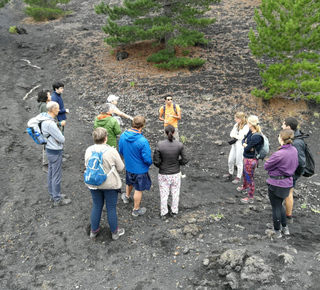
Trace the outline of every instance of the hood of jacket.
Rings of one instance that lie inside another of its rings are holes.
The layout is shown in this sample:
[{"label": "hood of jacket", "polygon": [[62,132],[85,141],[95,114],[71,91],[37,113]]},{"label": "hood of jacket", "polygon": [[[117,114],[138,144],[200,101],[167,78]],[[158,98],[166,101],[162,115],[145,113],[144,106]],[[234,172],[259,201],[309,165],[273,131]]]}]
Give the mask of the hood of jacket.
[{"label": "hood of jacket", "polygon": [[128,130],[126,131],[122,134],[124,139],[129,142],[134,142],[143,137],[143,133],[140,134],[140,133],[129,131]]},{"label": "hood of jacket", "polygon": [[309,134],[305,134],[299,130],[296,130],[294,133],[294,139],[304,139],[309,137]]}]

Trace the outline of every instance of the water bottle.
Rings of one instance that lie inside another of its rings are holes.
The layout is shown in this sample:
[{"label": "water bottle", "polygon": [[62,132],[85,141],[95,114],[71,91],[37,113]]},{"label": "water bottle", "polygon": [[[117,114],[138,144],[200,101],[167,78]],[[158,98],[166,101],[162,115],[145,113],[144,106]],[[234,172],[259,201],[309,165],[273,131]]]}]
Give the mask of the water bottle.
[{"label": "water bottle", "polygon": [[46,140],[45,139],[39,132],[35,131],[34,133],[40,145],[41,144],[46,144]]}]

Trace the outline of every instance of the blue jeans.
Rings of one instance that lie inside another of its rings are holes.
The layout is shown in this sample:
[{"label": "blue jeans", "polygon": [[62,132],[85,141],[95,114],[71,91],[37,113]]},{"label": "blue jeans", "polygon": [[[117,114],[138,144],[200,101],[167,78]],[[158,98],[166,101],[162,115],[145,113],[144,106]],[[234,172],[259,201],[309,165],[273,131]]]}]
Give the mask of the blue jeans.
[{"label": "blue jeans", "polygon": [[56,201],[60,200],[61,198],[60,186],[62,177],[62,150],[59,151],[58,154],[52,154],[52,151],[51,153],[47,150],[46,155],[47,153],[48,163],[48,171],[47,178],[48,190],[51,198],[53,198],[55,202]]},{"label": "blue jeans", "polygon": [[101,189],[94,190],[90,189],[91,194],[92,196],[93,206],[91,214],[91,228],[93,232],[98,231],[101,218],[101,215],[105,200],[107,212],[107,216],[110,229],[112,232],[116,231],[118,227],[116,207],[118,199],[118,194],[119,190]]}]

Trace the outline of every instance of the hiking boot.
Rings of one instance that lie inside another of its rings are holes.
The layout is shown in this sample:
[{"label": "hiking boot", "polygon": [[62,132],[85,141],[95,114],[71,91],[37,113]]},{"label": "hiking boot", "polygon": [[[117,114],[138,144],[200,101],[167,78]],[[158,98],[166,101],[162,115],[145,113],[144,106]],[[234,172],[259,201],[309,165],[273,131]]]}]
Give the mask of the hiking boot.
[{"label": "hiking boot", "polygon": [[[66,194],[61,194],[61,199],[66,199]],[[54,200],[51,196],[50,198],[50,202],[53,202]]]},{"label": "hiking boot", "polygon": [[236,177],[232,182],[234,184],[239,184],[240,182],[240,178]]},{"label": "hiking boot", "polygon": [[290,235],[289,229],[287,225],[286,227],[281,227],[281,232],[282,230],[283,234],[287,236]]},{"label": "hiking boot", "polygon": [[239,192],[243,192],[247,190],[241,186],[242,187],[237,187],[237,191]]},{"label": "hiking boot", "polygon": [[287,215],[286,217],[287,219],[287,223],[288,223],[292,224],[293,222],[293,216],[292,215],[290,216]]},{"label": "hiking boot", "polygon": [[254,199],[252,198],[247,197],[242,199],[241,198],[241,202],[246,204],[249,203],[254,203]]},{"label": "hiking boot", "polygon": [[96,230],[95,232],[92,230],[90,230],[90,238],[93,238],[91,239],[95,238],[96,238],[96,237],[99,233],[100,229]]},{"label": "hiking boot", "polygon": [[123,228],[119,228],[114,232],[112,234],[112,239],[115,240],[119,239],[120,236],[124,235],[125,231]]},{"label": "hiking boot", "polygon": [[168,213],[164,215],[160,215],[161,220],[165,220],[164,221],[168,219],[169,215]]},{"label": "hiking boot", "polygon": [[42,170],[46,173],[48,173],[48,164],[44,164],[42,168]]},{"label": "hiking boot", "polygon": [[178,214],[179,213],[172,213],[171,216],[173,218],[177,218]]},{"label": "hiking boot", "polygon": [[133,209],[132,214],[134,216],[144,215],[146,212],[147,211],[145,207],[144,207],[137,209],[138,210]]},{"label": "hiking boot", "polygon": [[228,173],[226,174],[225,175],[224,173],[223,178],[228,178],[229,180],[232,176],[232,174]]},{"label": "hiking boot", "polygon": [[282,237],[281,231],[279,230],[274,230],[275,236],[278,240],[280,238]]},{"label": "hiking boot", "polygon": [[126,196],[126,193],[123,193],[121,196],[122,199],[124,203],[127,203],[125,204],[129,203],[129,197]]},{"label": "hiking boot", "polygon": [[53,206],[55,207],[67,205],[70,203],[71,203],[71,199],[63,199],[61,198],[60,200],[56,201],[53,202]]}]

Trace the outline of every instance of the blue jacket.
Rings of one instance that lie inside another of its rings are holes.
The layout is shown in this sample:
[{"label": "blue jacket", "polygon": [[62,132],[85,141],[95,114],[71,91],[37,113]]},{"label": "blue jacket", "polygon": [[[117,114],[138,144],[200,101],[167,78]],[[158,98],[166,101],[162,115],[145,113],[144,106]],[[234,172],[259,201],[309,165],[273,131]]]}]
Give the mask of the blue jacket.
[{"label": "blue jacket", "polygon": [[55,92],[53,92],[51,96],[51,101],[57,102],[59,105],[60,110],[57,116],[57,120],[60,121],[66,120],[67,119],[66,114],[66,110],[64,108],[64,103],[60,95]]},{"label": "blue jacket", "polygon": [[144,137],[142,133],[130,131],[128,130],[121,134],[119,144],[119,153],[124,156],[126,170],[131,173],[140,174],[147,173],[151,164],[152,164],[151,151],[148,140]]},{"label": "blue jacket", "polygon": [[[255,158],[255,150],[259,151],[260,149],[263,144],[263,137],[262,137],[259,135],[252,134],[252,132],[250,129],[248,133],[245,137],[242,142],[243,143],[247,143],[247,145],[244,149],[243,157],[248,159],[252,159]],[[254,150],[251,150],[252,149]]]}]

